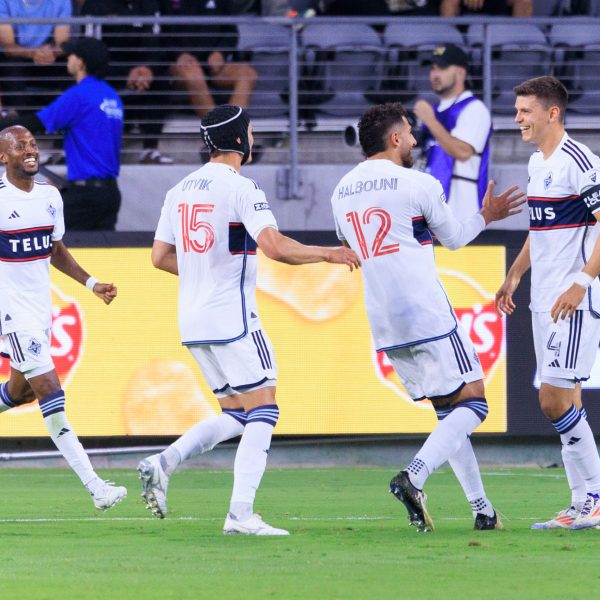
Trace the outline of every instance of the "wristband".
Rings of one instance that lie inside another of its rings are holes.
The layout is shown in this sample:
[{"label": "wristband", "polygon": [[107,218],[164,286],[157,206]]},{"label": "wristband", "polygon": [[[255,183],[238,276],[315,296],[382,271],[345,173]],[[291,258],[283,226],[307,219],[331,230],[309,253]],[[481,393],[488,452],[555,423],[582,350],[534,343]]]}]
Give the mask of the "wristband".
[{"label": "wristband", "polygon": [[574,276],[573,283],[577,284],[581,286],[585,289],[587,289],[593,281],[595,279],[583,271],[580,271]]},{"label": "wristband", "polygon": [[92,291],[94,290],[94,287],[97,282],[98,284],[98,280],[91,276],[90,276],[85,283],[86,287]]}]

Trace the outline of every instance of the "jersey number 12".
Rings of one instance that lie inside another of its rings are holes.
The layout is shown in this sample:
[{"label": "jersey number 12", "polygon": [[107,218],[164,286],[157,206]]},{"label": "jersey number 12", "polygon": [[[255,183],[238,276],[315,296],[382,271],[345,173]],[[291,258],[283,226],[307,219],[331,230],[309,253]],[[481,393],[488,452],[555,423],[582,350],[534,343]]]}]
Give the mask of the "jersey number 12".
[{"label": "jersey number 12", "polygon": [[[360,250],[363,259],[399,252],[400,244],[396,243],[384,245],[384,241],[391,228],[391,217],[389,213],[383,209],[375,207],[371,207],[362,213],[362,220],[357,211],[353,211],[346,214],[347,221],[351,223],[354,229]],[[362,227],[361,222],[366,225],[370,224],[373,217],[377,217],[380,221],[379,228],[371,244],[371,256],[367,246],[367,242]]]}]

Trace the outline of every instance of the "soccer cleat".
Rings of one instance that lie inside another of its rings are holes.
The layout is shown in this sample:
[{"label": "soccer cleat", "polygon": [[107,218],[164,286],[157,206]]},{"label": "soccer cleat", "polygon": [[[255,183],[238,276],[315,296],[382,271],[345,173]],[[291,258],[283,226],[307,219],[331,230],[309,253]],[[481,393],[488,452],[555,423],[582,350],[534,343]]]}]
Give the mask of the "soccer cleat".
[{"label": "soccer cleat", "polygon": [[142,483],[142,490],[141,495],[145,503],[146,508],[150,510],[155,517],[162,519],[166,518],[167,512],[166,497],[169,480],[168,476],[163,469],[160,463],[160,455],[156,454],[142,460],[138,465],[137,469],[139,477]]},{"label": "soccer cleat", "polygon": [[416,527],[417,531],[427,532],[434,530],[434,526],[426,508],[426,503],[427,497],[425,493],[414,486],[410,481],[407,471],[401,471],[391,480],[389,491],[399,500],[403,503],[408,512],[409,525]]},{"label": "soccer cleat", "polygon": [[127,491],[125,487],[119,486],[115,486],[112,482],[104,481],[98,485],[98,486],[91,495],[95,506],[98,510],[105,511],[113,507],[127,497]]},{"label": "soccer cleat", "polygon": [[583,529],[594,528],[600,525],[600,495],[588,493],[583,508],[572,524],[570,529],[578,530]]},{"label": "soccer cleat", "polygon": [[486,530],[503,529],[502,523],[498,514],[494,510],[494,515],[491,517],[483,513],[477,513],[474,523],[474,530]]},{"label": "soccer cleat", "polygon": [[535,523],[531,525],[531,529],[537,530],[558,529],[570,529],[578,516],[580,511],[573,506],[572,506],[557,513],[556,516],[548,521],[544,522]]},{"label": "soccer cleat", "polygon": [[244,521],[239,521],[230,513],[227,514],[223,529],[223,533],[228,535],[237,534],[264,536],[284,536],[289,535],[288,531],[283,529],[279,529],[271,526],[264,522],[259,514],[254,514]]}]

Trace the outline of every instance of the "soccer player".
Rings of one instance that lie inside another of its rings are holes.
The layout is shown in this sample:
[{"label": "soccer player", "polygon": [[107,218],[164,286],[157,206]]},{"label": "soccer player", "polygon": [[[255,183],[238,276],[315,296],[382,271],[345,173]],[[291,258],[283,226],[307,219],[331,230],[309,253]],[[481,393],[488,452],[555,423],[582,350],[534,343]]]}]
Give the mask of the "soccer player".
[{"label": "soccer player", "polygon": [[531,267],[531,300],[532,324],[538,376],[541,382],[539,399],[542,412],[552,423],[561,439],[563,460],[571,492],[571,505],[546,522],[532,524],[533,529],[571,528],[576,529],[588,528],[600,524],[600,460],[594,438],[581,403],[581,382],[589,378],[600,341],[600,249],[596,221],[600,216],[600,159],[584,145],[573,140],[565,131],[564,120],[568,97],[565,87],[554,77],[544,76],[528,80],[516,87],[515,118],[523,140],[536,145],[538,149],[531,156],[528,167],[529,177],[527,192],[530,216],[530,233],[520,253],[515,260],[496,296],[496,309],[510,316],[515,308],[513,296],[524,273]]},{"label": "soccer player", "polygon": [[367,312],[376,348],[386,354],[412,398],[418,400],[429,398],[436,412],[439,422],[411,463],[391,480],[390,491],[407,507],[410,524],[421,530],[433,530],[433,524],[426,510],[426,497],[422,489],[429,475],[448,459],[462,486],[472,507],[475,529],[494,529],[502,526],[485,492],[469,436],[486,417],[488,411],[480,363],[470,339],[459,323],[436,273],[431,234],[449,249],[458,249],[473,240],[489,223],[519,212],[517,207],[525,201],[514,186],[498,196],[493,195],[493,182],[489,182],[482,209],[464,221],[458,221],[448,206],[442,186],[433,176],[410,168],[413,164],[411,152],[416,143],[405,110],[400,103],[372,106],[363,114],[358,124],[360,144],[367,159],[344,176],[334,190],[331,201],[339,239],[357,251],[361,260]]},{"label": "soccer player", "polygon": [[269,258],[290,264],[325,262],[348,265],[352,269],[360,265],[356,253],[344,247],[332,248],[303,245],[280,233],[264,193],[254,181],[240,175],[240,167],[250,161],[253,142],[252,128],[246,111],[236,105],[222,105],[209,112],[200,122],[203,139],[210,153],[210,161],[183,179],[167,193],[156,232],[152,253],[153,266],[179,276],[179,326],[183,344],[188,347],[220,404],[223,413],[196,424],[162,453],[143,459],[138,466],[146,506],[160,519],[167,515],[166,496],[169,477],[183,460],[213,448],[217,443],[242,435],[235,458],[233,492],[223,531],[227,534],[288,535],[288,531],[269,526],[253,509],[255,495],[265,469],[272,433],[280,414],[275,397],[277,370],[272,345],[261,324],[255,297],[257,265],[257,245]]},{"label": "soccer player", "polygon": [[62,241],[64,228],[62,199],[57,189],[34,179],[38,171],[39,153],[36,141],[30,131],[20,125],[0,130],[0,162],[7,170],[0,180],[0,333],[11,364],[10,381],[0,384],[0,412],[37,400],[47,428],[54,443],[89,492],[97,509],[109,509],[127,496],[127,489],[107,483],[98,477],[65,414],[65,397],[50,354],[51,302],[49,264],[87,287],[108,305],[118,294],[113,284],[99,282],[88,274],[75,260]]}]

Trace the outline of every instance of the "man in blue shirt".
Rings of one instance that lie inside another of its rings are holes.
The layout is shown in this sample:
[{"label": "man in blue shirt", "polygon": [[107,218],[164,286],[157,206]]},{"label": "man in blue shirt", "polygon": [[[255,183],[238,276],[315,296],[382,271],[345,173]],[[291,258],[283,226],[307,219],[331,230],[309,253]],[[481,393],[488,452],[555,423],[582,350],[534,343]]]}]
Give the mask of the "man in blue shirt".
[{"label": "man in blue shirt", "polygon": [[33,132],[46,131],[50,132],[63,131],[67,168],[68,185],[61,190],[64,206],[66,228],[72,230],[114,230],[121,201],[121,196],[116,179],[119,174],[123,124],[123,105],[118,93],[103,80],[108,68],[108,50],[102,42],[93,38],[84,37],[63,46],[67,59],[67,70],[77,83],[46,107],[34,114],[7,118],[0,121],[0,128],[16,124],[21,124]]}]

